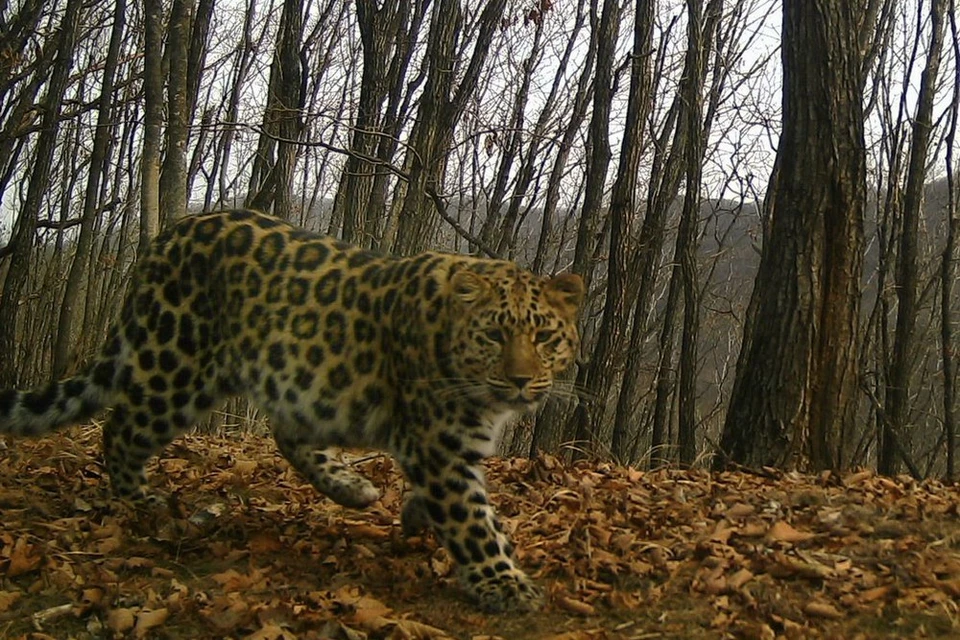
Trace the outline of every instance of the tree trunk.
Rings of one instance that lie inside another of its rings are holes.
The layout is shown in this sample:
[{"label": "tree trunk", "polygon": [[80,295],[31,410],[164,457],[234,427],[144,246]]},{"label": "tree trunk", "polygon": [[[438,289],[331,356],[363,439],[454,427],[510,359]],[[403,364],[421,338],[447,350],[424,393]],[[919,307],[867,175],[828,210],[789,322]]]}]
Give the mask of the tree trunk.
[{"label": "tree trunk", "polygon": [[58,31],[56,56],[42,108],[41,129],[36,148],[36,156],[24,203],[18,217],[15,232],[11,241],[12,253],[0,300],[0,388],[16,387],[20,381],[16,352],[17,328],[21,297],[28,278],[37,223],[43,200],[49,189],[51,169],[59,130],[63,99],[73,66],[77,34],[83,3],[79,0],[68,0]]},{"label": "tree trunk", "polygon": [[299,143],[303,130],[302,112],[304,103],[304,82],[300,51],[303,29],[302,7],[299,0],[284,0],[268,88],[268,100],[261,134],[251,176],[248,206],[265,211],[271,211],[282,218],[289,218],[293,212],[292,199],[293,176]]},{"label": "tree trunk", "polygon": [[[547,183],[546,196],[537,249],[532,266],[533,272],[542,273],[547,268],[549,243],[553,227],[553,221],[557,214],[560,192],[560,185],[567,168],[569,155],[586,115],[589,102],[589,90],[600,34],[594,26],[591,31],[588,47],[572,101],[571,114],[565,126]],[[574,34],[580,30],[584,21],[583,2],[580,0]],[[591,16],[595,11],[595,5],[589,9]]]},{"label": "tree trunk", "polygon": [[[621,8],[616,0],[604,0],[599,19],[594,9],[591,19],[598,34],[598,49],[593,91],[593,111],[588,134],[588,151],[585,190],[571,270],[583,277],[586,292],[590,290],[594,268],[590,258],[598,244],[602,201],[611,155],[609,136],[610,113],[613,96],[614,51],[619,33]],[[607,393],[597,394],[599,379],[610,366],[605,359],[611,344],[609,336],[604,344],[598,344],[589,363],[578,371],[577,384],[588,391],[576,407],[566,427],[567,439],[574,442],[573,457],[581,457],[588,445],[593,442],[594,426],[601,422]],[[641,126],[628,127],[624,139],[624,154],[618,180],[620,184],[616,214],[612,199],[610,215],[620,217],[614,223],[616,236],[611,242],[610,279],[607,289],[608,303],[604,308],[604,324],[617,322],[616,312],[622,305],[619,289],[623,275],[623,244],[627,230],[622,218],[632,213],[624,210],[632,201],[632,192],[625,192],[630,146],[639,141]],[[634,109],[628,108],[628,116],[642,124],[636,101],[642,86],[638,84],[632,86],[630,100]],[[634,58],[633,68],[639,71],[641,57]],[[604,329],[598,333],[603,341]]]},{"label": "tree trunk", "polygon": [[[960,257],[957,252],[960,233],[960,219],[958,215],[957,192],[954,168],[954,147],[960,111],[960,81],[954,81],[950,112],[950,122],[946,140],[946,171],[948,194],[947,223],[947,238],[941,262],[941,352],[943,363],[944,393],[943,399],[944,411],[943,429],[946,448],[946,481],[956,481],[957,423],[956,361],[959,351],[953,330],[954,320],[953,305],[956,276],[956,265]],[[948,14],[955,64],[960,64],[960,36],[957,29],[955,8],[952,0]]]},{"label": "tree trunk", "polygon": [[144,0],[144,120],[143,147],[141,159],[141,212],[139,242],[140,253],[145,252],[148,244],[160,229],[160,190],[159,186],[160,164],[160,147],[163,112],[162,101],[163,87],[162,64],[162,6],[160,0]]},{"label": "tree trunk", "polygon": [[852,433],[857,413],[858,388],[856,364],[863,237],[862,218],[866,194],[862,96],[862,62],[858,47],[857,8],[846,0],[785,0],[783,7],[783,128],[765,207],[769,229],[752,298],[729,409],[724,426],[717,465],[721,467],[730,461],[754,467],[769,465],[827,469],[838,466],[838,433]]},{"label": "tree trunk", "polygon": [[712,49],[713,35],[723,8],[723,0],[710,0],[704,16],[703,0],[687,0],[688,14],[688,31],[687,68],[691,70],[680,90],[684,97],[687,135],[684,146],[686,190],[678,233],[678,257],[681,268],[684,298],[684,312],[680,359],[678,439],[678,448],[681,465],[691,466],[696,459],[696,414],[697,350],[700,321],[700,300],[697,261],[701,196],[702,168],[710,122],[704,122],[703,105],[708,53]]},{"label": "tree trunk", "polygon": [[194,8],[192,0],[172,0],[165,51],[169,67],[167,78],[167,121],[163,159],[159,179],[160,227],[165,227],[186,214],[187,199],[187,172],[186,147],[191,117],[189,112],[188,83],[188,61]]},{"label": "tree trunk", "polygon": [[370,230],[366,229],[366,206],[373,188],[376,172],[383,171],[373,159],[381,136],[386,134],[382,131],[383,117],[381,110],[390,88],[388,73],[398,45],[397,37],[404,27],[411,8],[409,0],[386,0],[379,9],[373,0],[357,0],[356,8],[363,58],[363,65],[358,106],[351,137],[350,154],[346,160],[334,201],[333,220],[343,221],[339,236],[345,241],[370,247],[372,240]]},{"label": "tree trunk", "polygon": [[70,267],[59,315],[53,353],[52,377],[60,379],[67,373],[67,368],[74,356],[71,347],[75,328],[75,320],[80,312],[77,306],[81,299],[81,289],[93,243],[94,223],[100,211],[101,183],[109,170],[107,151],[113,131],[113,91],[121,42],[125,28],[126,0],[117,0],[114,8],[112,29],[102,79],[101,92],[98,103],[97,125],[92,147],[81,215],[81,220],[74,259]]},{"label": "tree trunk", "polygon": [[931,38],[926,65],[921,75],[917,111],[912,123],[912,136],[901,220],[902,226],[898,249],[896,278],[897,314],[890,377],[886,393],[888,421],[882,426],[878,452],[878,472],[892,476],[897,472],[898,447],[907,447],[907,430],[915,355],[914,333],[917,320],[917,270],[918,230],[927,170],[927,158],[933,121],[933,112],[943,40],[943,22],[946,0],[933,0],[931,7]]},{"label": "tree trunk", "polygon": [[388,242],[396,253],[413,254],[427,249],[438,229],[439,217],[432,195],[442,193],[446,169],[446,158],[457,126],[470,98],[474,94],[495,34],[500,27],[506,0],[488,0],[474,28],[477,34],[472,55],[459,85],[454,86],[452,69],[458,67],[457,52],[462,49],[461,35],[463,16],[460,0],[441,0],[435,4],[426,55],[427,74],[419,109],[410,137],[410,144],[405,163],[409,178],[396,226],[395,238]]}]

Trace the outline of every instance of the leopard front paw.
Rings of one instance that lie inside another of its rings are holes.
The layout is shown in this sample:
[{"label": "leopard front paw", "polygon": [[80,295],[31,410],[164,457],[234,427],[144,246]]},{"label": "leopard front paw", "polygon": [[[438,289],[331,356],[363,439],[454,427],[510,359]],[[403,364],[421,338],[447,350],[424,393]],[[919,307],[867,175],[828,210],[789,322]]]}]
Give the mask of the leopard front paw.
[{"label": "leopard front paw", "polygon": [[487,578],[481,573],[472,573],[467,576],[467,582],[470,590],[483,610],[495,613],[513,611],[532,611],[537,610],[543,605],[543,595],[541,591],[526,574],[518,569],[511,569],[506,571],[498,573],[493,578]]}]

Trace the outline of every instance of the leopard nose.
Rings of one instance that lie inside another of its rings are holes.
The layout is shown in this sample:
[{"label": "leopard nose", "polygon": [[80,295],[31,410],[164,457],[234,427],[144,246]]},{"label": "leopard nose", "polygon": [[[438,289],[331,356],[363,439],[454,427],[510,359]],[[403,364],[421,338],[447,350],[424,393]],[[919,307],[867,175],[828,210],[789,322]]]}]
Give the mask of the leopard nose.
[{"label": "leopard nose", "polygon": [[529,382],[534,378],[529,375],[510,375],[506,377],[516,388],[521,390],[525,388]]}]

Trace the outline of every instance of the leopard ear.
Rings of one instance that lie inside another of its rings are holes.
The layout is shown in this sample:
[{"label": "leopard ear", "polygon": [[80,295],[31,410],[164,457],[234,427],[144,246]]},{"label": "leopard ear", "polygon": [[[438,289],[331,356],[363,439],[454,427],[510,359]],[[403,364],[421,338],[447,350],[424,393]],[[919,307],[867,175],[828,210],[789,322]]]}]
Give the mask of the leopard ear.
[{"label": "leopard ear", "polygon": [[579,308],[584,296],[584,287],[582,278],[578,275],[571,273],[562,273],[548,280],[545,285],[545,289],[548,299],[554,304],[572,314],[576,313]]},{"label": "leopard ear", "polygon": [[451,278],[450,282],[452,291],[455,297],[461,301],[467,303],[472,303],[481,299],[486,296],[490,289],[489,283],[479,274],[469,271],[462,270],[455,273]]}]

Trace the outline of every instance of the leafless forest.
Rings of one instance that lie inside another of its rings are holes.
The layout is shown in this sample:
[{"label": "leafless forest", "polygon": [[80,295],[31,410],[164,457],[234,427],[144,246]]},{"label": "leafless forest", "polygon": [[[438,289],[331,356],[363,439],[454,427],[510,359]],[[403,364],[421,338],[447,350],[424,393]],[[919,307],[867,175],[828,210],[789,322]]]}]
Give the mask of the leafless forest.
[{"label": "leafless forest", "polygon": [[[80,368],[97,349],[121,297],[140,245],[185,211],[249,205],[373,249],[404,254],[432,248],[511,258],[540,273],[574,270],[589,282],[581,359],[574,371],[579,399],[557,398],[506,435],[504,453],[560,452],[637,464],[793,466],[810,470],[864,466],[921,476],[955,476],[958,346],[956,133],[960,44],[954,0],[824,0],[780,3],[767,0],[195,0],[0,0],[0,387],[33,385]],[[208,428],[255,425],[256,411],[235,401]]]}]

